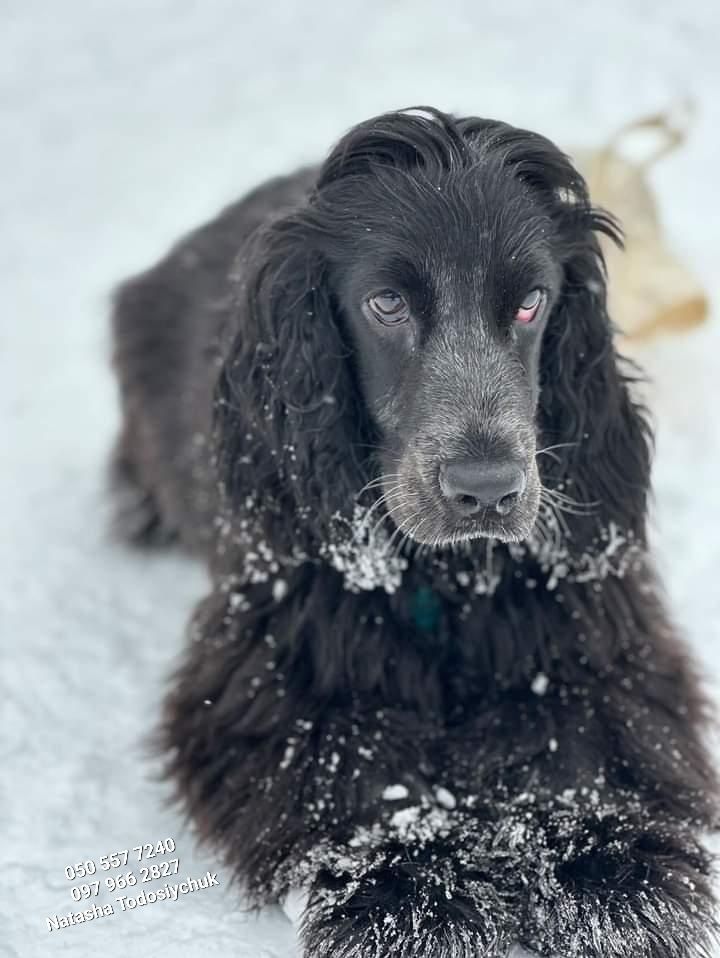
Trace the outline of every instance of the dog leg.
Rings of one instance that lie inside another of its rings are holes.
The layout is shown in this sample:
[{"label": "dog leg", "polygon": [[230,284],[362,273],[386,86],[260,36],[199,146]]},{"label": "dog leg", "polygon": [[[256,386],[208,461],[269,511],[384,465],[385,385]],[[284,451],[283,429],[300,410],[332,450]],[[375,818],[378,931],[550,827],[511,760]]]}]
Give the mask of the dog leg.
[{"label": "dog leg", "polygon": [[112,526],[112,532],[117,538],[135,545],[153,547],[169,544],[177,538],[177,532],[166,523],[155,495],[141,481],[139,472],[132,455],[132,445],[128,438],[129,429],[125,430],[119,441],[110,465],[110,478],[115,499],[115,509]]},{"label": "dog leg", "polygon": [[[718,928],[710,879],[710,858],[699,842],[701,831],[712,827],[714,796],[704,754],[683,704],[693,698],[683,690],[685,675],[674,673],[675,696],[658,698],[639,682],[627,682],[629,695],[593,687],[594,702],[588,700],[588,688],[552,686],[541,700],[513,701],[453,731],[448,764],[459,783],[458,809],[477,810],[481,823],[466,848],[466,857],[482,853],[499,895],[508,902],[517,922],[518,942],[539,954],[607,958],[679,958],[708,955]],[[480,830],[489,828],[494,836],[479,849],[476,839]]]},{"label": "dog leg", "polygon": [[[291,667],[284,655],[280,628],[298,620],[289,613],[286,621],[277,613],[261,620],[228,612],[228,597],[216,593],[204,603],[195,621],[189,655],[168,702],[160,744],[171,754],[169,769],[202,837],[217,846],[255,904],[281,901],[292,888],[305,890],[309,900],[300,921],[306,958],[398,956],[432,958],[474,958],[478,954],[505,954],[515,922],[478,855],[465,854],[476,826],[475,814],[455,807],[455,798],[438,780],[434,763],[443,730],[411,709],[357,694],[347,697],[310,695],[301,652]],[[488,830],[480,837],[487,846],[492,836]]]},{"label": "dog leg", "polygon": [[449,725],[422,717],[415,710],[357,693],[317,692],[293,606],[254,603],[233,612],[228,594],[214,593],[196,617],[189,656],[168,704],[162,740],[181,794],[203,837],[217,844],[255,903],[279,901],[294,887],[309,893],[300,928],[307,958],[472,958],[505,954],[513,942],[544,955],[622,958],[688,958],[706,953],[715,925],[708,856],[697,841],[697,832],[712,822],[713,778],[697,735],[696,693],[680,659],[619,668],[621,681],[592,674],[569,684],[550,679],[539,691],[494,694],[494,705],[483,700]]}]

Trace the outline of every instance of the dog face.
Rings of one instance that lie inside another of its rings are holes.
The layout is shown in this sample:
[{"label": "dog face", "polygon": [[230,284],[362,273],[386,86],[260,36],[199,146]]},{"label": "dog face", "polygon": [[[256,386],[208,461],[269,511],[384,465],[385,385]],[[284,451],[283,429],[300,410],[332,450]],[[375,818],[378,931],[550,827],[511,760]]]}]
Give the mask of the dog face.
[{"label": "dog face", "polygon": [[[507,149],[493,149],[491,136],[463,137],[433,116],[428,123],[406,115],[406,130],[367,131],[364,142],[338,147],[337,160],[319,191],[320,203],[335,210],[335,234],[325,253],[342,323],[352,343],[364,403],[378,433],[379,482],[385,507],[399,529],[418,542],[442,545],[484,536],[512,542],[529,536],[537,517],[541,488],[536,459],[536,423],[542,337],[563,283],[563,263],[551,207],[561,201],[552,188],[534,189],[507,160]],[[543,151],[563,157],[548,141],[541,140]],[[530,134],[526,134],[528,156],[538,149]]]},{"label": "dog face", "polygon": [[242,322],[220,378],[216,416],[220,469],[231,511],[260,476],[278,514],[297,513],[304,521],[292,533],[327,542],[336,516],[348,515],[359,495],[381,521],[385,509],[399,535],[436,548],[485,536],[511,543],[536,534],[549,541],[558,528],[578,554],[593,549],[609,523],[641,535],[649,461],[648,429],[617,362],[606,306],[605,276],[597,233],[620,239],[612,218],[591,205],[584,182],[565,155],[542,136],[494,121],[426,111],[387,114],[353,128],[329,154],[304,202],[273,219],[252,238],[240,261]]},{"label": "dog face", "polygon": [[334,278],[342,316],[353,342],[364,402],[380,435],[378,459],[384,502],[397,527],[418,542],[440,544],[486,536],[512,542],[529,536],[537,515],[541,484],[536,463],[536,410],[539,391],[539,361],[543,332],[559,290],[562,272],[552,248],[553,222],[515,178],[481,167],[431,183],[421,176],[375,177],[372,193],[365,192],[351,242],[335,265]]}]

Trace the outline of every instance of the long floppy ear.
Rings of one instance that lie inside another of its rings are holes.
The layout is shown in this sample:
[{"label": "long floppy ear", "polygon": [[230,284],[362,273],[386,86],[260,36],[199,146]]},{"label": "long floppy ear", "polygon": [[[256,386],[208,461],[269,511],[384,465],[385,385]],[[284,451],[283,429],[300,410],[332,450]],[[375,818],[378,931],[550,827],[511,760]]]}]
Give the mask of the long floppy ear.
[{"label": "long floppy ear", "polygon": [[364,410],[351,366],[350,350],[344,340],[322,256],[316,249],[306,210],[300,210],[274,222],[251,239],[238,260],[237,271],[240,280],[237,331],[220,375],[216,396],[215,438],[226,516],[230,519],[249,514],[253,523],[265,528],[275,548],[309,549],[311,539],[322,541],[327,532],[322,523],[339,510],[346,512],[362,485],[362,473],[355,454],[363,437]]},{"label": "long floppy ear", "polygon": [[564,248],[564,280],[560,298],[548,321],[541,356],[540,422],[543,446],[558,447],[541,456],[538,463],[545,486],[556,489],[588,508],[568,507],[587,516],[568,514],[564,515],[571,532],[571,549],[587,549],[600,531],[603,538],[613,526],[623,535],[631,534],[637,542],[644,542],[652,441],[652,436],[645,411],[632,391],[637,378],[632,365],[617,354],[614,339],[615,331],[607,314],[606,274],[597,234],[602,233],[620,241],[614,221],[603,212],[591,207],[584,182],[576,175],[571,191],[561,194],[562,208],[556,217]]},{"label": "long floppy ear", "polygon": [[[321,168],[307,203],[260,230],[247,244],[236,265],[240,284],[237,332],[222,370],[216,395],[215,438],[226,518],[231,522],[250,511],[254,525],[263,524],[277,549],[285,538],[287,548],[317,552],[317,543],[326,544],[337,534],[336,513],[349,517],[358,494],[370,476],[371,446],[376,437],[359,390],[350,341],[344,337],[341,314],[330,282],[357,256],[358,234],[367,239],[357,214],[368,191],[368,175],[380,168],[450,163],[448,142],[456,153],[465,147],[445,115],[426,109],[424,119],[392,113],[358,125],[339,141]],[[363,208],[366,217],[376,211],[372,204]],[[298,517],[295,526],[287,521],[288,516]]]}]

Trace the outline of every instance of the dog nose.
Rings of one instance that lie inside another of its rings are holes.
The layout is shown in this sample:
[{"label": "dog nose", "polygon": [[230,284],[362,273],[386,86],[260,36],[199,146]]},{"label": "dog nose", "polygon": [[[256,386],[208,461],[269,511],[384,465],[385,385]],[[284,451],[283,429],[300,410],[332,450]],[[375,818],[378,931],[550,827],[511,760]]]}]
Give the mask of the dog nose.
[{"label": "dog nose", "polygon": [[526,480],[525,469],[516,461],[489,461],[468,459],[447,462],[442,465],[440,471],[440,485],[442,493],[463,516],[470,516],[485,509],[491,509],[501,515],[506,515],[511,511],[525,487]]}]

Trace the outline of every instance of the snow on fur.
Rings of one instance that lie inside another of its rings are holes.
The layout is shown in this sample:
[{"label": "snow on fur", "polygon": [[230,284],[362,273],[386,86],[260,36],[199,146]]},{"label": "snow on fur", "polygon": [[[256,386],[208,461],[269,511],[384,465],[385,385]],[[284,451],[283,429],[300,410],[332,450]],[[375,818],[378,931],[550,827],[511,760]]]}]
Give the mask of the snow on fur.
[{"label": "snow on fur", "polygon": [[[630,844],[640,825],[646,833],[664,834],[641,803],[626,795],[622,801],[602,799],[595,788],[569,789],[557,796],[525,793],[510,799],[494,795],[491,806],[477,796],[465,796],[450,809],[427,795],[397,811],[392,808],[370,825],[359,826],[343,841],[322,841],[300,862],[295,862],[278,875],[278,894],[289,886],[305,889],[309,897],[302,924],[302,936],[320,958],[385,958],[389,953],[404,958],[430,953],[447,958],[468,958],[487,951],[501,954],[522,935],[522,943],[536,952],[581,958],[591,952],[625,957],[629,941],[639,958],[656,954],[658,937],[668,926],[677,929],[677,942],[696,936],[698,917],[707,904],[690,873],[667,871],[661,856],[644,855]],[[563,875],[562,865],[591,852],[609,872],[626,875],[616,892]],[[706,955],[717,929],[712,915],[704,914],[707,938],[698,941],[696,955]],[[369,920],[355,926],[351,917],[356,910],[369,911]],[[672,941],[665,941],[662,955],[681,956]],[[691,837],[682,834],[669,839],[693,845]],[[632,872],[654,877],[652,884]],[[656,891],[659,885],[667,889],[662,899]]]},{"label": "snow on fur", "polygon": [[[246,498],[244,513],[232,521],[219,519],[220,542],[231,537],[240,550],[243,568],[234,577],[237,583],[248,585],[270,582],[273,599],[280,602],[289,591],[283,570],[299,566],[304,562],[327,563],[342,575],[346,588],[353,593],[382,589],[389,594],[397,592],[410,562],[403,551],[416,548],[412,542],[401,547],[396,530],[389,531],[387,517],[375,515],[372,506],[355,505],[352,517],[335,514],[331,539],[319,545],[314,556],[294,548],[289,555],[276,556],[261,534],[258,518],[263,508],[261,497],[254,493]],[[642,561],[645,547],[634,538],[632,531],[623,531],[613,522],[598,530],[593,550],[575,555],[562,523],[553,512],[543,516],[542,533],[537,525],[528,540],[503,546],[494,539],[475,540],[461,544],[456,553],[467,566],[451,573],[442,551],[421,557],[437,577],[452,576],[452,587],[476,596],[493,595],[501,580],[502,564],[508,554],[518,563],[534,560],[543,576],[542,581],[526,578],[527,588],[542,586],[553,591],[562,580],[577,583],[600,581],[610,576],[621,577]],[[242,592],[236,600],[242,609]]]}]

